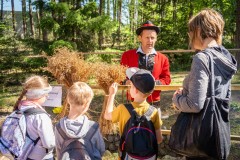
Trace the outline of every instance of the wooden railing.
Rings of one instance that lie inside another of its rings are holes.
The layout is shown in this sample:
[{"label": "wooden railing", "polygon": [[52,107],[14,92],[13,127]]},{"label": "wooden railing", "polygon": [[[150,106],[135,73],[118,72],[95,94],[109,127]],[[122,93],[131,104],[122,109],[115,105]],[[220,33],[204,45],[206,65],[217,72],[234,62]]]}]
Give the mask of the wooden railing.
[{"label": "wooden railing", "polygon": [[[154,90],[169,91],[177,90],[179,88],[183,86],[179,85],[156,85],[154,89]],[[240,90],[240,84],[232,84],[231,86],[231,90]],[[131,87],[130,86],[130,85],[119,85],[118,88],[120,90],[126,90]],[[91,88],[94,89],[101,89],[101,87],[96,85],[91,85]]]},{"label": "wooden railing", "polygon": [[[171,54],[180,53],[193,53],[196,51],[192,50],[188,50],[181,49],[177,50],[162,50],[158,52]],[[77,52],[80,54],[84,54],[82,55],[87,54],[122,54],[123,52],[124,51],[120,52],[112,52],[106,51],[108,52],[104,51],[100,51],[96,52]],[[32,58],[45,57],[48,57],[45,55],[30,55],[26,57]],[[240,48],[235,48],[237,49],[228,49],[228,51],[232,52],[236,52],[240,53]]]},{"label": "wooden railing", "polygon": [[[192,50],[188,50],[181,49],[177,50],[161,50],[157,52],[166,53],[193,53],[196,51]],[[124,52],[113,52],[99,51],[101,52],[97,51],[99,52],[83,52],[80,54],[121,54]],[[236,48],[234,49],[228,49],[228,51],[232,52],[236,52],[240,51],[240,48]]]}]

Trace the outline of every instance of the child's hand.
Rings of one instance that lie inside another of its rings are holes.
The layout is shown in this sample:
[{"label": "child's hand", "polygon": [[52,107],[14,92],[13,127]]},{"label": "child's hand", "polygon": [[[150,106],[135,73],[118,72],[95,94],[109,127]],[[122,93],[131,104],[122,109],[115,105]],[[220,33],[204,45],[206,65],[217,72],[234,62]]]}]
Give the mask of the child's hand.
[{"label": "child's hand", "polygon": [[109,95],[115,95],[118,89],[118,83],[114,82],[109,88]]}]

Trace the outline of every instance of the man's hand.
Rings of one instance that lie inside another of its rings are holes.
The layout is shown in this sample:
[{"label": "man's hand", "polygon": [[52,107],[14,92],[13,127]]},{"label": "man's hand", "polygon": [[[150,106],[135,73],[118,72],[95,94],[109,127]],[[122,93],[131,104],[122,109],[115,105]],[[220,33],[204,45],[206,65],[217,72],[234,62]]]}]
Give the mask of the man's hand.
[{"label": "man's hand", "polygon": [[162,85],[162,84],[160,80],[156,80],[155,83],[155,85]]}]

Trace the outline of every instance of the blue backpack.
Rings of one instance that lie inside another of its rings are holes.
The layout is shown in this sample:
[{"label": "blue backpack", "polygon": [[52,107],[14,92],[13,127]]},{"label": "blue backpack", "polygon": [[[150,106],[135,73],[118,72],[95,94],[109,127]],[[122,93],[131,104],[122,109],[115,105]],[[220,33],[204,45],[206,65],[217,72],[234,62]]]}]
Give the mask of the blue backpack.
[{"label": "blue backpack", "polygon": [[20,160],[26,160],[34,147],[37,143],[39,141],[40,137],[34,140],[30,138],[30,137],[27,132],[26,116],[34,114],[46,113],[46,112],[40,109],[36,108],[31,108],[24,111],[24,112],[19,110],[13,111],[10,115],[6,117],[5,121],[4,121],[1,129],[0,146],[0,150],[3,155],[11,159]]},{"label": "blue backpack", "polygon": [[156,108],[152,106],[149,106],[148,111],[147,109],[146,113],[141,116],[137,114],[132,105],[133,104],[125,104],[125,106],[129,112],[131,116],[130,118],[125,125],[123,133],[120,140],[120,156],[122,160],[128,160],[126,159],[137,160],[141,159],[148,160],[156,160],[157,158],[158,151],[158,147],[156,135],[154,126],[150,118],[153,112]]},{"label": "blue backpack", "polygon": [[64,139],[64,143],[62,144],[60,153],[58,158],[60,159],[58,160],[99,160],[102,158],[98,157],[93,157],[92,153],[88,153],[86,145],[90,145],[91,142],[90,142],[93,136],[97,131],[99,127],[98,123],[94,122],[90,123],[89,126],[90,127],[85,137],[79,138],[72,138],[68,137],[61,127],[60,123],[59,121],[56,125],[56,128],[61,137]]}]

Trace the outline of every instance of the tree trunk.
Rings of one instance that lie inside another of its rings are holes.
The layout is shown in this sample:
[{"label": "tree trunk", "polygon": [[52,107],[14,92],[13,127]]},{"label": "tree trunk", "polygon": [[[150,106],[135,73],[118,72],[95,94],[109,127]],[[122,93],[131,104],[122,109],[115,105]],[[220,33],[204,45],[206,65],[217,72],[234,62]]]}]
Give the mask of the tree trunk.
[{"label": "tree trunk", "polygon": [[27,31],[26,22],[26,0],[22,0],[22,13],[23,27],[23,35],[24,37],[23,38],[27,37],[26,36]]},{"label": "tree trunk", "polygon": [[[54,21],[58,21],[57,18],[56,14],[55,9],[52,9],[51,13],[52,15],[52,17]],[[57,39],[57,35],[56,32],[53,32],[53,35],[54,39]],[[56,3],[56,1],[55,0],[51,0],[52,3]]]},{"label": "tree trunk", "polygon": [[4,18],[3,9],[3,3],[4,5],[3,0],[1,0],[1,15],[0,19],[2,22]]},{"label": "tree trunk", "polygon": [[136,43],[137,39],[136,35],[135,37],[136,33],[135,32],[137,27],[138,17],[138,9],[139,5],[138,2],[139,4],[138,0],[134,0],[134,11],[133,24],[133,28],[132,28],[134,40],[134,45]]},{"label": "tree trunk", "polygon": [[137,11],[138,5],[138,1],[136,0],[131,0],[130,3],[129,9],[129,13],[130,19],[129,18],[130,24],[130,29],[133,39],[132,37],[134,45],[136,42],[136,37],[137,39],[136,34],[135,32],[137,23],[138,15],[138,9]]},{"label": "tree trunk", "polygon": [[36,11],[37,18],[38,26],[38,39],[41,39],[41,33],[40,20],[40,16],[38,11]]},{"label": "tree trunk", "polygon": [[194,8],[191,0],[189,2],[189,14],[188,19],[190,19],[193,15],[193,10]]},{"label": "tree trunk", "polygon": [[160,0],[159,11],[160,9],[160,24],[161,26],[165,15],[165,7],[166,3],[165,0]]},{"label": "tree trunk", "polygon": [[118,44],[120,50],[121,38],[121,27],[122,21],[121,23],[122,11],[122,0],[118,0],[118,12],[117,16],[119,25],[117,33],[118,39]]},{"label": "tree trunk", "polygon": [[128,8],[129,9],[128,13],[129,11],[129,17],[130,31],[133,32],[133,28],[134,14],[134,0],[130,0],[130,4]]},{"label": "tree trunk", "polygon": [[16,30],[15,17],[15,13],[14,4],[14,0],[11,0],[12,12],[12,21],[13,29],[14,33]]},{"label": "tree trunk", "polygon": [[117,13],[117,0],[113,0],[113,20],[116,21]]},{"label": "tree trunk", "polygon": [[29,11],[30,25],[31,33],[31,37],[34,38],[35,34],[34,22],[33,19],[32,9],[32,5],[31,2],[32,4],[31,0],[29,0]]},{"label": "tree trunk", "polygon": [[173,18],[172,16],[173,20],[173,30],[175,30],[175,28],[177,20],[177,0],[173,0],[172,4],[173,2]]},{"label": "tree trunk", "polygon": [[107,0],[107,14],[110,18],[110,0]]},{"label": "tree trunk", "polygon": [[[239,48],[240,48],[240,0],[237,0],[236,3],[237,3],[236,12],[237,13],[236,18],[236,35],[235,40],[236,38],[235,42],[236,40],[236,47]],[[236,56],[235,56],[238,63],[237,69],[238,68],[239,70],[240,66],[240,63],[239,65],[240,61],[240,52],[239,50],[236,54]]]},{"label": "tree trunk", "polygon": [[77,9],[81,8],[81,0],[77,0],[76,4],[77,2],[76,6],[76,10]]},{"label": "tree trunk", "polygon": [[[105,6],[105,0],[100,0],[100,4],[99,9],[100,16],[103,15],[105,15],[105,9],[104,4]],[[101,31],[103,30],[99,31],[98,36],[98,41],[99,49],[102,49],[103,39],[103,31]]]},{"label": "tree trunk", "polygon": [[[39,7],[39,13],[40,23],[44,15],[43,10],[44,2],[41,0]],[[42,29],[42,38],[44,42],[47,42],[48,40],[48,33],[46,29]]]}]

